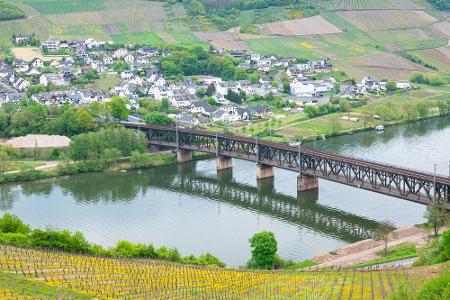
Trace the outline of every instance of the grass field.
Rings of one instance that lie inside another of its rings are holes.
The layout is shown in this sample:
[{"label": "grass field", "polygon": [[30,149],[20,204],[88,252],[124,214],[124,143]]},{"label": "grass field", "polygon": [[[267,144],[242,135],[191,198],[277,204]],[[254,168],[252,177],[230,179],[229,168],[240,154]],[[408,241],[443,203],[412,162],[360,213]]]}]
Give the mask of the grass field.
[{"label": "grass field", "polygon": [[87,89],[91,89],[98,90],[106,92],[108,92],[114,87],[121,82],[121,79],[115,74],[102,74],[98,80],[95,80],[95,82],[84,86]]},{"label": "grass field", "polygon": [[244,41],[253,51],[263,54],[277,53],[282,56],[291,56],[300,58],[313,59],[318,59],[324,56],[313,49],[302,44],[305,40],[301,38],[297,37],[272,37],[274,38],[250,39]]},{"label": "grass field", "polygon": [[50,61],[56,59],[56,60],[60,60],[63,58],[59,56],[43,56],[41,51],[40,48],[34,47],[14,47],[16,48],[11,48],[11,50],[17,59],[21,59],[28,62],[35,58],[39,58],[43,60],[44,61]]},{"label": "grass field", "polygon": [[[419,90],[412,91],[407,94],[398,94],[386,96],[378,99],[364,106],[354,109],[349,113],[336,113],[312,119],[299,118],[298,122],[293,122],[287,126],[275,126],[274,128],[276,133],[285,137],[291,138],[297,135],[307,138],[316,136],[329,135],[339,131],[353,131],[391,122],[399,122],[409,120],[417,116],[412,113],[419,102],[424,102],[429,106],[430,114],[437,114],[437,100],[447,100],[450,96],[450,85],[438,87],[421,86]],[[345,116],[355,117],[359,118],[358,122],[353,122],[341,119]],[[381,120],[372,119],[373,114],[381,116]]]},{"label": "grass field", "polygon": [[40,282],[40,289],[45,282],[53,288],[69,287],[76,292],[93,294],[101,299],[122,299],[126,298],[141,299],[283,299],[359,299],[371,298],[376,299],[386,299],[398,284],[403,283],[416,290],[421,287],[421,278],[413,275],[407,275],[399,270],[363,272],[351,271],[288,271],[274,272],[197,267],[185,265],[179,265],[146,260],[108,259],[32,250],[26,250],[0,245],[0,269],[4,271],[15,272],[34,282]]},{"label": "grass field", "polygon": [[394,1],[390,0],[330,0],[328,1],[315,1],[320,3],[318,4],[326,9],[332,10],[339,9],[389,9],[409,9],[432,8],[425,0],[398,0]]},{"label": "grass field", "polygon": [[106,9],[105,0],[22,0],[23,3],[29,5],[37,11],[42,14],[51,14],[68,13],[90,11],[98,11]]}]

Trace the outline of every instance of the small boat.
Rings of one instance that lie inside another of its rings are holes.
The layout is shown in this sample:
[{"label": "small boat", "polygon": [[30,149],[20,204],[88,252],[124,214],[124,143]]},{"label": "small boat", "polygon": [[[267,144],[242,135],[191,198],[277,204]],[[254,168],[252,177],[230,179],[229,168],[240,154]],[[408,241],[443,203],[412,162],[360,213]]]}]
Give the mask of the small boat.
[{"label": "small boat", "polygon": [[378,131],[384,131],[384,126],[383,125],[379,125],[375,127],[375,130]]}]

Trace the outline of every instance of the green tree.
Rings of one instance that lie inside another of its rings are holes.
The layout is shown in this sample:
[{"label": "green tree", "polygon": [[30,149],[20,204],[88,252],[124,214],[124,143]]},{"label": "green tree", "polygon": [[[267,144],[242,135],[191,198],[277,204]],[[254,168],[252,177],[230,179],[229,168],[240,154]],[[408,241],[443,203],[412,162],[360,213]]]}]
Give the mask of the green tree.
[{"label": "green tree", "polygon": [[115,61],[111,66],[114,71],[118,73],[120,73],[124,71],[126,69],[130,68],[130,65],[123,60],[117,60],[119,61]]},{"label": "green tree", "polygon": [[243,68],[236,68],[235,73],[234,79],[237,80],[243,80],[247,78],[247,73],[245,69]]},{"label": "green tree", "polygon": [[261,269],[273,269],[277,250],[277,242],[273,233],[266,231],[262,231],[255,234],[249,240],[252,254],[251,259],[248,264],[251,267]]},{"label": "green tree", "polygon": [[416,108],[418,112],[420,118],[425,118],[427,117],[429,113],[429,109],[427,104],[423,102],[420,102],[416,104]]},{"label": "green tree", "polygon": [[110,110],[112,117],[116,119],[123,120],[128,118],[129,112],[127,106],[130,102],[128,100],[122,97],[118,96],[113,96],[111,100],[108,102],[108,106]]},{"label": "green tree", "polygon": [[0,149],[0,175],[6,174],[4,173],[7,172],[11,164],[9,155],[4,149]]},{"label": "green tree", "polygon": [[440,115],[444,115],[449,113],[450,108],[446,101],[442,100],[439,100],[437,103],[437,104],[439,111]]},{"label": "green tree", "polygon": [[379,223],[374,232],[374,239],[379,241],[383,241],[384,243],[384,255],[387,255],[387,245],[389,238],[389,234],[393,231],[395,230],[395,226],[390,221],[386,220]]},{"label": "green tree", "polygon": [[169,126],[173,125],[174,121],[173,119],[164,114],[157,112],[150,112],[145,116],[145,120],[146,124],[150,125],[154,125]]},{"label": "green tree", "polygon": [[281,79],[283,90],[283,92],[290,94],[290,81],[288,76],[287,75],[283,75],[282,77],[281,75]]},{"label": "green tree", "polygon": [[425,77],[423,73],[421,72],[416,71],[411,74],[410,81],[416,83],[421,83],[419,84],[425,83]]},{"label": "green tree", "polygon": [[83,132],[87,132],[93,130],[95,127],[94,120],[91,114],[84,108],[80,108],[75,112],[76,123],[80,133]]},{"label": "green tree", "polygon": [[169,110],[170,104],[168,99],[167,98],[163,98],[161,101],[160,108],[161,111],[166,112]]},{"label": "green tree", "polygon": [[316,117],[318,114],[318,109],[314,106],[310,105],[306,105],[303,110],[306,115],[310,118]]},{"label": "green tree", "polygon": [[391,80],[387,81],[386,85],[386,89],[388,92],[392,92],[397,90],[397,86],[395,81],[394,80]]},{"label": "green tree", "polygon": [[30,231],[30,227],[24,223],[23,222],[20,218],[14,215],[7,213],[5,213],[0,219],[0,232],[3,233],[15,233],[28,234]]},{"label": "green tree", "polygon": [[349,112],[350,110],[350,102],[346,99],[341,99],[339,102],[339,106],[341,110],[341,111],[345,112]]},{"label": "green tree", "polygon": [[427,211],[426,211],[424,216],[427,220],[428,224],[432,226],[434,231],[434,235],[437,236],[440,228],[448,223],[449,219],[449,215],[446,210],[442,203],[439,201],[432,201],[427,207]]}]

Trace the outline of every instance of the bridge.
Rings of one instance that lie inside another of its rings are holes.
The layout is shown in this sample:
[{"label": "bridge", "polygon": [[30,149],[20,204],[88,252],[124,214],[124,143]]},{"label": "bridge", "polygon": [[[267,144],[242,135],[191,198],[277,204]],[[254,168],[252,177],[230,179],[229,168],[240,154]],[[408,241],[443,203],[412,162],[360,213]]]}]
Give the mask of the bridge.
[{"label": "bridge", "polygon": [[125,127],[139,130],[145,133],[150,145],[170,147],[177,149],[177,158],[180,163],[192,160],[192,151],[202,152],[215,154],[217,158],[217,170],[220,171],[232,168],[232,158],[242,159],[256,162],[257,172],[257,179],[269,178],[274,176],[273,167],[294,171],[298,174],[297,187],[299,191],[318,189],[318,178],[324,179],[351,186],[403,199],[422,204],[427,204],[437,199],[443,202],[446,208],[450,210],[450,178],[438,175],[391,165],[354,158],[304,147],[298,147],[246,137],[173,127],[146,125],[135,123],[123,123]]}]

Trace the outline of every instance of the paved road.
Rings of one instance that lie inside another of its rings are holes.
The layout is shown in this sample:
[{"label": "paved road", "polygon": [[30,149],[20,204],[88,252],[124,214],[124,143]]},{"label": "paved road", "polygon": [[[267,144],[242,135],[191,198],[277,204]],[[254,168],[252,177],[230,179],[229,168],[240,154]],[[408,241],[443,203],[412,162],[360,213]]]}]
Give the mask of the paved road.
[{"label": "paved road", "polygon": [[412,267],[412,265],[417,258],[418,257],[414,257],[412,258],[404,259],[396,261],[389,262],[371,266],[360,268],[361,269],[373,269],[386,268],[399,267],[403,267],[407,268]]}]

